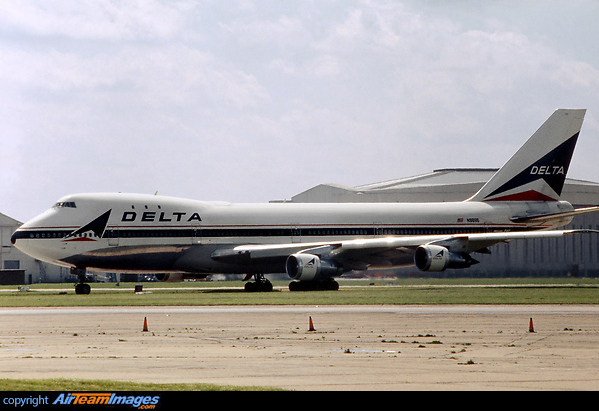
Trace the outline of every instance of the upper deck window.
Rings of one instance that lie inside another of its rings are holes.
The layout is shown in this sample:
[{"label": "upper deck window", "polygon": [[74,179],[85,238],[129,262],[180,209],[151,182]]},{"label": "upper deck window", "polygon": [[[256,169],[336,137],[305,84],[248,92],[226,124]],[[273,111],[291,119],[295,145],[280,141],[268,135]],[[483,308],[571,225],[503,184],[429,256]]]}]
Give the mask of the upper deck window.
[{"label": "upper deck window", "polygon": [[55,205],[55,207],[60,208],[66,207],[71,208],[76,208],[76,206],[75,202],[57,202]]}]

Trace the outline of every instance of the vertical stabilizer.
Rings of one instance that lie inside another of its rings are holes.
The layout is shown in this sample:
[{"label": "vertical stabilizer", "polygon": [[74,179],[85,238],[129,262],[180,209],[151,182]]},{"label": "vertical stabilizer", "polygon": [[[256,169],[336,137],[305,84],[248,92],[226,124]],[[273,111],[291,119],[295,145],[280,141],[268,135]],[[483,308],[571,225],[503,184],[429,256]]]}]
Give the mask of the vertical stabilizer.
[{"label": "vertical stabilizer", "polygon": [[515,154],[469,201],[555,201],[559,200],[566,176],[585,114],[586,109],[557,109]]}]

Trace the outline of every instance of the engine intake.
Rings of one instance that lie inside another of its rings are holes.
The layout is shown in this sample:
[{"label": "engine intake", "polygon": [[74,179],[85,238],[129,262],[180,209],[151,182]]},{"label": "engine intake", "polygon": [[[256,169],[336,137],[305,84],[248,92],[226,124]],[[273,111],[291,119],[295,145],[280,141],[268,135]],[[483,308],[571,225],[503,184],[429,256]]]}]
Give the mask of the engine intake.
[{"label": "engine intake", "polygon": [[287,274],[291,279],[307,281],[319,279],[326,277],[332,277],[338,275],[341,269],[336,263],[330,261],[322,260],[317,255],[307,254],[292,254],[287,258],[286,265],[286,270]]},{"label": "engine intake", "polygon": [[417,268],[423,271],[427,271],[436,272],[443,271],[448,268],[467,268],[479,262],[466,253],[460,253],[450,252],[446,247],[435,245],[424,245],[418,247],[414,256],[414,261]]}]

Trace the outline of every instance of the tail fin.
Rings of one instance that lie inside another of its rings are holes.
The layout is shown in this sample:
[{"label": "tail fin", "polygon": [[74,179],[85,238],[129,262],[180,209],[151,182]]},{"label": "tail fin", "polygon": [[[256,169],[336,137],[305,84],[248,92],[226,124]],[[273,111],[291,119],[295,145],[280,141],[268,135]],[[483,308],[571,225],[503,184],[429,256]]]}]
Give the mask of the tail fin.
[{"label": "tail fin", "polygon": [[560,109],[555,111],[503,167],[472,197],[466,201],[555,201],[559,200],[571,159],[583,121],[586,109]]}]

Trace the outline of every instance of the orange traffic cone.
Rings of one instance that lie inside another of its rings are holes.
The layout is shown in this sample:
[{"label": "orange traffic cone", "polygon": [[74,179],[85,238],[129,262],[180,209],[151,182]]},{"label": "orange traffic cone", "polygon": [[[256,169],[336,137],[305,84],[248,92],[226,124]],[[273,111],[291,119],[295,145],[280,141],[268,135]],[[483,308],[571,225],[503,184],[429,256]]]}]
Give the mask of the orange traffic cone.
[{"label": "orange traffic cone", "polygon": [[148,332],[147,317],[144,317],[143,333],[144,332]]},{"label": "orange traffic cone", "polygon": [[311,316],[309,318],[309,331],[315,331],[315,330]]},{"label": "orange traffic cone", "polygon": [[531,317],[530,319],[529,328],[529,332],[533,333],[535,332],[533,324],[533,321]]}]

